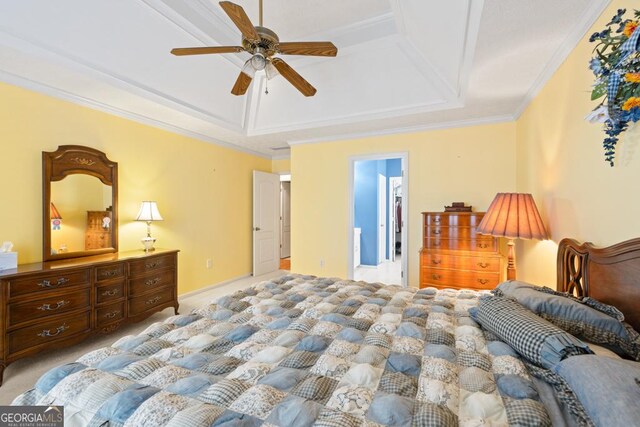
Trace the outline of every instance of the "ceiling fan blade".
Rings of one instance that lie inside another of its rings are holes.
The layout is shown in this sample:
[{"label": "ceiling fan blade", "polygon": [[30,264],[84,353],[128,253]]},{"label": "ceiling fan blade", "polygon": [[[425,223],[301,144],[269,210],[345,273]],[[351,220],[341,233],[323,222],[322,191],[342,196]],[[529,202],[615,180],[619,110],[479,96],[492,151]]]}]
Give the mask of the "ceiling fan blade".
[{"label": "ceiling fan blade", "polygon": [[246,39],[252,42],[256,43],[260,41],[260,37],[247,15],[242,7],[229,1],[221,1],[219,4],[241,32]]},{"label": "ceiling fan blade", "polygon": [[280,54],[295,55],[326,56],[335,57],[338,51],[337,47],[332,42],[283,42],[278,44],[278,50]]},{"label": "ceiling fan blade", "polygon": [[172,54],[177,56],[192,55],[211,54],[230,53],[234,53],[243,52],[245,48],[238,46],[221,46],[217,47],[201,47],[179,48],[175,48],[171,50]]},{"label": "ceiling fan blade", "polygon": [[314,95],[317,91],[314,87],[301,76],[292,68],[285,62],[279,58],[273,58],[272,63],[276,68],[281,75],[285,78],[304,95],[308,97]]},{"label": "ceiling fan blade", "polygon": [[232,95],[240,96],[246,94],[247,91],[252,81],[252,77],[245,73],[241,71],[231,91]]}]

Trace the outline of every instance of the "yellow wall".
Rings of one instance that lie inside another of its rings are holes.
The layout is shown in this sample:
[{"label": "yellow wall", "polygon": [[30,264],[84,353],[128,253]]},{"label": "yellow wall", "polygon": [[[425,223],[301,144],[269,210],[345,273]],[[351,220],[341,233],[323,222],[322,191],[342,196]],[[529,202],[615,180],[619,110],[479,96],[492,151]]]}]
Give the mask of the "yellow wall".
[{"label": "yellow wall", "polygon": [[[152,232],[158,240],[156,247],[179,248],[179,292],[183,293],[251,272],[252,170],[271,171],[270,160],[182,136],[5,84],[0,84],[0,117],[2,166],[0,170],[0,241],[12,240],[19,255],[19,264],[41,260],[42,225],[41,220],[41,151],[55,151],[59,145],[72,144],[85,145],[104,151],[110,159],[118,162],[119,178],[120,250],[142,248],[139,239],[145,235],[145,224],[133,221],[142,200],[156,200],[165,221],[152,224]],[[206,269],[206,258],[213,258],[213,269]]]},{"label": "yellow wall", "polygon": [[288,159],[284,159],[272,160],[272,173],[281,173],[290,172],[291,170],[291,162],[289,158]]},{"label": "yellow wall", "polygon": [[592,55],[593,44],[587,41],[591,33],[601,30],[619,8],[638,8],[638,0],[614,0],[568,58],[526,110],[517,123],[517,190],[523,192],[531,192],[551,233],[553,242],[518,242],[518,278],[536,283],[554,286],[556,279],[555,263],[557,244],[563,237],[571,237],[581,241],[590,241],[597,245],[608,245],[640,236],[640,199],[634,194],[640,180],[640,126],[628,131],[617,151],[617,165],[612,168],[605,163],[601,141],[605,137],[600,125],[586,122],[584,118],[598,103],[590,101],[590,90],[593,83],[593,76],[587,65]]},{"label": "yellow wall", "polygon": [[[515,147],[516,129],[515,122],[483,126],[376,137],[362,139],[293,146],[291,158],[292,188],[292,271],[325,276],[347,277],[348,227],[348,170],[350,157],[376,153],[409,152],[409,247],[408,282],[410,286],[418,286],[419,262],[418,251],[421,246],[421,211],[439,211],[454,201],[463,201],[480,211],[485,210],[498,191],[515,191]],[[320,268],[320,259],[325,261],[324,268]]]}]

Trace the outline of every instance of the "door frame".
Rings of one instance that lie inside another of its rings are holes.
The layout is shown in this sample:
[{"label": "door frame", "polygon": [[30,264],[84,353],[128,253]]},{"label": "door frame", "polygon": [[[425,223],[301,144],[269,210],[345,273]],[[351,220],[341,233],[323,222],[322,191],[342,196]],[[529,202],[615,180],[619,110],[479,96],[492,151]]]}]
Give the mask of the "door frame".
[{"label": "door frame", "polygon": [[[359,161],[374,160],[401,159],[402,183],[402,219],[403,225],[401,235],[401,243],[405,254],[409,252],[406,249],[408,245],[408,230],[409,226],[408,217],[409,195],[408,187],[409,181],[409,152],[392,152],[390,153],[384,153],[350,156],[348,159],[348,217],[347,242],[348,246],[347,257],[347,269],[348,279],[353,280],[355,270],[353,265],[354,237],[354,221],[355,211],[354,182],[355,162]],[[403,256],[401,261],[402,269],[401,285],[408,288],[408,256]]]},{"label": "door frame", "polygon": [[[388,247],[389,253],[389,261],[395,262],[395,230],[396,226],[395,215],[395,200],[390,197],[389,202],[389,213],[388,224],[390,224],[388,228],[389,243]],[[393,195],[394,183],[400,181],[401,185],[403,180],[402,177],[389,177],[389,194]],[[393,242],[393,245],[390,243]]]}]

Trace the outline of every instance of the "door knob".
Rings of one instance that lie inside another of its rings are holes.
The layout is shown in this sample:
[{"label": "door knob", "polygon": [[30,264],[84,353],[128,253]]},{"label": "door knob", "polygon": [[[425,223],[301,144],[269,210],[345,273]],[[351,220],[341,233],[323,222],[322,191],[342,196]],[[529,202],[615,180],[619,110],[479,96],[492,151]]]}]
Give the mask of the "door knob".
[{"label": "door knob", "polygon": [[260,227],[256,227],[255,226],[254,231],[259,231],[262,229]]}]

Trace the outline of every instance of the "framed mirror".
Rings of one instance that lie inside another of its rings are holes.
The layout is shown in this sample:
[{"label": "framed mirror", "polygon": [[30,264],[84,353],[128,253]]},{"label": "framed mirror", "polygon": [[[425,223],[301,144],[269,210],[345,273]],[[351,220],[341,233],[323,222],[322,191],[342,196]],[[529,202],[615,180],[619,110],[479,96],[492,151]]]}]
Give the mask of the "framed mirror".
[{"label": "framed mirror", "polygon": [[117,183],[117,163],[110,161],[103,152],[89,147],[70,145],[61,146],[54,152],[43,152],[43,260],[47,261],[115,252],[118,250],[118,229],[117,204],[118,200]]}]

